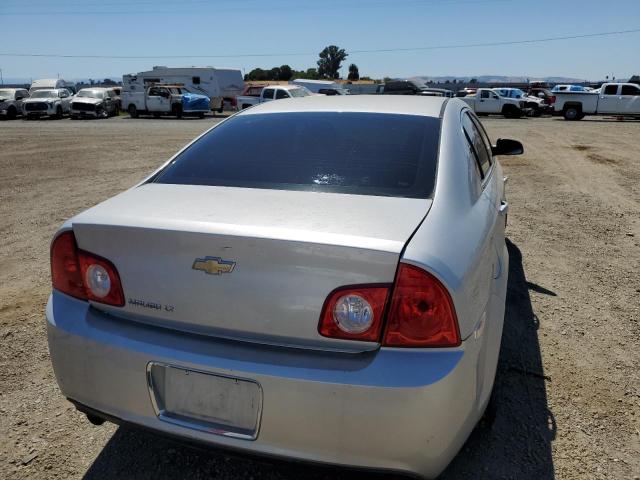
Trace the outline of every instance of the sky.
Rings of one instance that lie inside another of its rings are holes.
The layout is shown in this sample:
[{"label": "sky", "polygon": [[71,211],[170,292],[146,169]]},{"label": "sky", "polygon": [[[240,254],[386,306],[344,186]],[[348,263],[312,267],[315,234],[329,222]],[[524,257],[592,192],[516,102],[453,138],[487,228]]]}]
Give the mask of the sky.
[{"label": "sky", "polygon": [[[358,65],[361,76],[382,77],[504,75],[529,77],[562,76],[596,81],[613,75],[621,79],[640,73],[640,8],[640,0],[349,0],[210,0],[0,0],[0,67],[4,80],[58,77],[68,80],[113,77],[150,69],[153,65],[235,67],[247,72],[256,67],[267,68],[287,64],[296,69],[315,67],[319,52],[327,45],[333,44],[345,49],[349,55],[341,72],[345,76],[350,62]],[[639,31],[623,34],[533,43],[455,48],[438,47],[520,41],[628,30]],[[165,58],[56,58],[52,54],[64,55],[133,56],[149,56]],[[388,52],[357,52],[357,50],[405,49]],[[12,56],[6,54],[24,54],[45,56]]]}]

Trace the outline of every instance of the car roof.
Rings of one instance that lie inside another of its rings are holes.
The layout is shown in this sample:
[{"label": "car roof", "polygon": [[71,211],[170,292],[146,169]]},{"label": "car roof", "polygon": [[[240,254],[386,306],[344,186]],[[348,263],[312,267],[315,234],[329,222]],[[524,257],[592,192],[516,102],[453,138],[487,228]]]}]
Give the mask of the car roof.
[{"label": "car roof", "polygon": [[351,112],[374,113],[416,115],[431,117],[440,117],[444,104],[449,100],[444,97],[432,97],[385,95],[346,95],[344,96],[310,96],[292,99],[285,99],[262,103],[246,110],[241,111],[240,115],[293,112]]}]

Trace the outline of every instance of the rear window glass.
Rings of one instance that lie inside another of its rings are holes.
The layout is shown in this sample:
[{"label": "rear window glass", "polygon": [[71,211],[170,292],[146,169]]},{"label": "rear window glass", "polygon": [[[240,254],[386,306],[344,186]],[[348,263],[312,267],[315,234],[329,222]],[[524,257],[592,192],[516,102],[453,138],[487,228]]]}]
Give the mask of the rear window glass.
[{"label": "rear window glass", "polygon": [[236,116],[214,128],[177,157],[152,180],[157,183],[222,186],[274,189],[302,190],[370,195],[422,198],[430,197],[434,186],[440,128],[440,118],[394,114],[330,112],[289,112],[291,113],[249,114]]}]

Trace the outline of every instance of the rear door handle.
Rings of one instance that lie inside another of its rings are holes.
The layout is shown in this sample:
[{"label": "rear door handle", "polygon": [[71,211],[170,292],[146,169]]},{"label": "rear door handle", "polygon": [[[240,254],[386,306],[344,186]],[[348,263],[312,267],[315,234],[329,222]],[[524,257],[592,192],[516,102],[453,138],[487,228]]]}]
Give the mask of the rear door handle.
[{"label": "rear door handle", "polygon": [[507,214],[508,213],[509,205],[507,201],[501,201],[501,202],[498,213],[503,216]]}]

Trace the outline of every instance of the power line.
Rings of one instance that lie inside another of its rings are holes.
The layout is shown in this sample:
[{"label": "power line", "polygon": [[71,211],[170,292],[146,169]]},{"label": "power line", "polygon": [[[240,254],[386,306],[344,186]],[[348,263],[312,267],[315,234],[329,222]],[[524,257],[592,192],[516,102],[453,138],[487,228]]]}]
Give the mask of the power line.
[{"label": "power line", "polygon": [[[179,6],[190,7],[192,9],[171,10],[157,10],[156,8],[176,7],[175,1],[164,3],[142,0],[132,0],[125,3],[88,3],[84,2],[77,6],[83,10],[37,10],[37,9],[13,11],[8,10],[4,11],[0,10],[0,16],[9,16],[92,15],[163,15],[167,14],[176,15],[200,15],[206,13],[226,13],[247,11],[247,6],[231,3],[220,5],[212,5],[209,0],[185,0]],[[395,0],[395,3],[413,4],[417,7],[446,7],[467,4],[477,5],[502,2],[506,2],[510,0],[449,0],[445,2],[439,2],[435,0]],[[295,7],[295,11],[306,10],[326,10],[326,5],[304,5],[296,2],[288,5],[272,5],[265,9],[263,5],[255,5],[248,8],[255,9],[260,9],[264,11],[288,11]],[[379,7],[389,8],[388,0],[370,1],[366,3],[366,8]],[[143,8],[136,10],[92,10],[92,8],[102,8],[110,6],[117,7],[132,7]],[[72,3],[61,7],[74,8]],[[9,8],[17,8],[12,5],[4,5]],[[342,0],[335,4],[342,4]],[[203,5],[201,8],[196,5]]]},{"label": "power line", "polygon": [[[634,29],[561,36],[532,39],[479,43],[440,45],[417,47],[406,47],[375,49],[347,50],[349,54],[387,53],[449,49],[456,49],[531,44],[577,39],[600,37],[636,33],[640,33],[640,28]],[[97,55],[58,54],[16,53],[0,52],[0,57],[38,57],[61,58],[108,59],[150,59],[223,58],[266,57],[305,56],[318,54],[316,52],[256,53],[225,54],[213,55],[193,55],[189,54],[154,56]]]}]

